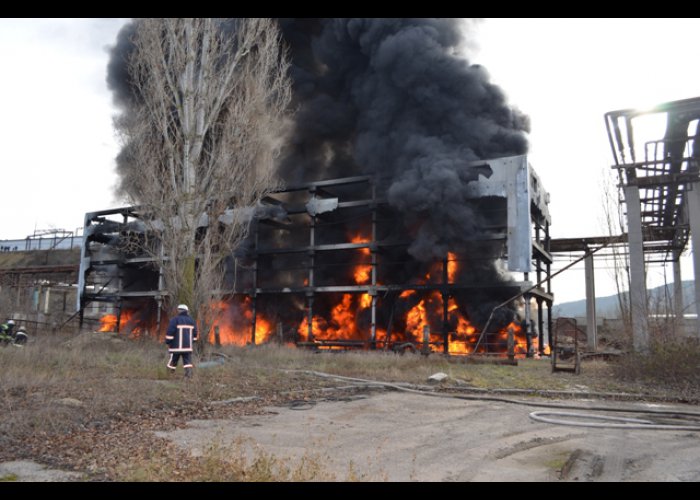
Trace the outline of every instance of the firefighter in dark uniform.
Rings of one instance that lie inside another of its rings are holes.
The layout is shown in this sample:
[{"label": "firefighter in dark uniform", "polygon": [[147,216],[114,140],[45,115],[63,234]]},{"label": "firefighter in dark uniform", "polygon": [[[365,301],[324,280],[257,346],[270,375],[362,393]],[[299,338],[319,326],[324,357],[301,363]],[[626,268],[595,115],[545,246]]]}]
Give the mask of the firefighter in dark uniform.
[{"label": "firefighter in dark uniform", "polygon": [[195,321],[189,314],[189,310],[187,305],[182,304],[177,306],[178,315],[171,319],[166,334],[165,341],[168,346],[170,355],[167,366],[171,373],[175,373],[180,356],[182,356],[185,373],[185,377],[191,377],[193,365],[192,360],[193,342],[197,340],[198,332]]},{"label": "firefighter in dark uniform", "polygon": [[11,319],[8,319],[6,323],[7,327],[7,334],[14,339],[15,336],[14,331],[15,322]]},{"label": "firefighter in dark uniform", "polygon": [[0,342],[7,344],[12,343],[15,337],[14,328],[14,322],[11,318],[4,323],[0,324]]}]

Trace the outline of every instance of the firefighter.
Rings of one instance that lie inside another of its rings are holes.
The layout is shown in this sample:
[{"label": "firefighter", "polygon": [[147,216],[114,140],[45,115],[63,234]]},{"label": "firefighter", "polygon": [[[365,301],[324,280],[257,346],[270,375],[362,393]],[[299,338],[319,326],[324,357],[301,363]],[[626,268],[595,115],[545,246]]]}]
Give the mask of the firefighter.
[{"label": "firefighter", "polygon": [[14,320],[10,319],[8,319],[8,321],[6,323],[7,327],[7,331],[6,332],[10,337],[14,338],[14,327],[15,323]]},{"label": "firefighter", "polygon": [[7,344],[11,343],[14,339],[14,322],[11,318],[4,323],[0,325],[0,342],[3,342]]},{"label": "firefighter", "polygon": [[27,343],[28,337],[25,326],[24,325],[20,325],[17,331],[14,336],[14,344],[17,345],[22,345]]},{"label": "firefighter", "polygon": [[1,324],[0,325],[0,343],[7,344],[11,343],[13,339],[11,335],[9,335],[8,330],[8,325],[5,323]]},{"label": "firefighter", "polygon": [[175,373],[180,356],[182,356],[184,369],[186,378],[191,377],[193,365],[192,360],[193,342],[197,340],[198,332],[195,321],[189,314],[189,307],[183,303],[177,306],[178,315],[170,320],[166,333],[165,341],[168,346],[170,355],[167,367],[171,373]]}]

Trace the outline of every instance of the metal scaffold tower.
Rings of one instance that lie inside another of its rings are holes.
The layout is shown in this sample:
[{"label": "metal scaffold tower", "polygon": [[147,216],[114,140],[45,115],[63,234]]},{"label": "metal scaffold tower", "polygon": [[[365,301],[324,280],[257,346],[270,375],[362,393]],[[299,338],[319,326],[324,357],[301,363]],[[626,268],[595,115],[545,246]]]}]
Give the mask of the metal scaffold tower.
[{"label": "metal scaffold tower", "polygon": [[[698,163],[700,152],[697,142],[700,137],[700,97],[664,103],[647,110],[628,109],[608,112],[605,116],[607,130],[620,183],[621,202],[626,206],[630,268],[630,299],[634,349],[638,351],[645,351],[649,345],[648,309],[645,264],[672,262],[674,273],[674,301],[676,317],[683,317],[680,267],[680,257],[687,247],[691,234],[699,236],[691,238],[695,277],[700,275],[700,194]],[[665,130],[661,136],[651,140],[643,135],[651,120],[656,120],[657,126],[665,121]],[[695,281],[695,304],[700,304],[700,284]]]}]

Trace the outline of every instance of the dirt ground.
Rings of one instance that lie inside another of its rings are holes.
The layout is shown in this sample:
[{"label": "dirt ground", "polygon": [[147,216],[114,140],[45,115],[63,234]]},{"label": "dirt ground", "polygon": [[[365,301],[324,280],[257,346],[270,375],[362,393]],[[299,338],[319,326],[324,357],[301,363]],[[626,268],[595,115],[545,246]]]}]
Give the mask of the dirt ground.
[{"label": "dirt ground", "polygon": [[64,482],[79,481],[83,478],[82,474],[74,472],[51,468],[32,461],[24,460],[17,460],[0,463],[0,480],[7,482],[13,481],[22,482]]},{"label": "dirt ground", "polygon": [[[439,357],[397,356],[385,353],[321,354],[278,347],[231,348],[221,355],[227,362],[200,366],[191,380],[165,372],[162,346],[153,342],[130,343],[118,338],[91,335],[52,339],[22,351],[0,351],[4,367],[0,404],[4,418],[0,427],[0,481],[345,481],[699,481],[700,473],[700,394],[696,377],[698,356],[663,358],[663,371],[653,367],[654,384],[643,377],[623,377],[621,368],[640,364],[590,360],[579,375],[566,372],[551,373],[549,360],[530,359],[513,366],[496,363],[465,363]],[[654,422],[693,425],[692,429],[663,430],[612,428],[609,421],[590,419],[602,413],[593,407],[607,408],[609,415],[650,419]],[[585,413],[588,418],[565,425],[533,420],[531,412],[550,410],[556,404]],[[441,382],[429,383],[432,374],[450,374]],[[631,413],[632,409],[658,412],[653,416]],[[687,372],[676,373],[675,367],[687,367]]]},{"label": "dirt ground", "polygon": [[[186,429],[156,433],[197,455],[202,452],[202,447],[212,443],[227,444],[237,440],[261,446],[264,450],[283,457],[315,456],[336,471],[341,479],[351,469],[360,480],[424,481],[700,481],[700,432],[664,430],[641,430],[558,425],[534,421],[528,415],[541,408],[516,404],[432,397],[402,392],[391,392],[352,397],[345,401],[307,403],[268,408],[269,413],[262,416],[245,416],[232,420],[197,420],[189,422]],[[657,410],[697,412],[697,407],[676,405],[547,400],[547,404],[573,405],[584,410],[592,406],[621,407],[646,411]]]}]

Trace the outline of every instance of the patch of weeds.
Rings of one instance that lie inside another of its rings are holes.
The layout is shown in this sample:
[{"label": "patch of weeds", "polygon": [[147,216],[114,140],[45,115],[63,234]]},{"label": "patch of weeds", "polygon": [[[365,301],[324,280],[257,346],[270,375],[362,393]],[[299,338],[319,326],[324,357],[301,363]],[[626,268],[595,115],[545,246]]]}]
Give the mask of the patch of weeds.
[{"label": "patch of weeds", "polygon": [[560,472],[566,464],[570,456],[570,451],[562,451],[557,453],[544,462],[545,467],[552,470],[556,472]]},{"label": "patch of weeds", "polygon": [[696,339],[688,338],[661,342],[657,341],[652,342],[647,353],[630,353],[622,357],[614,366],[614,373],[618,378],[629,382],[644,383],[652,387],[671,388],[677,391],[682,397],[695,398],[700,397],[698,390],[700,386],[700,342]]}]

